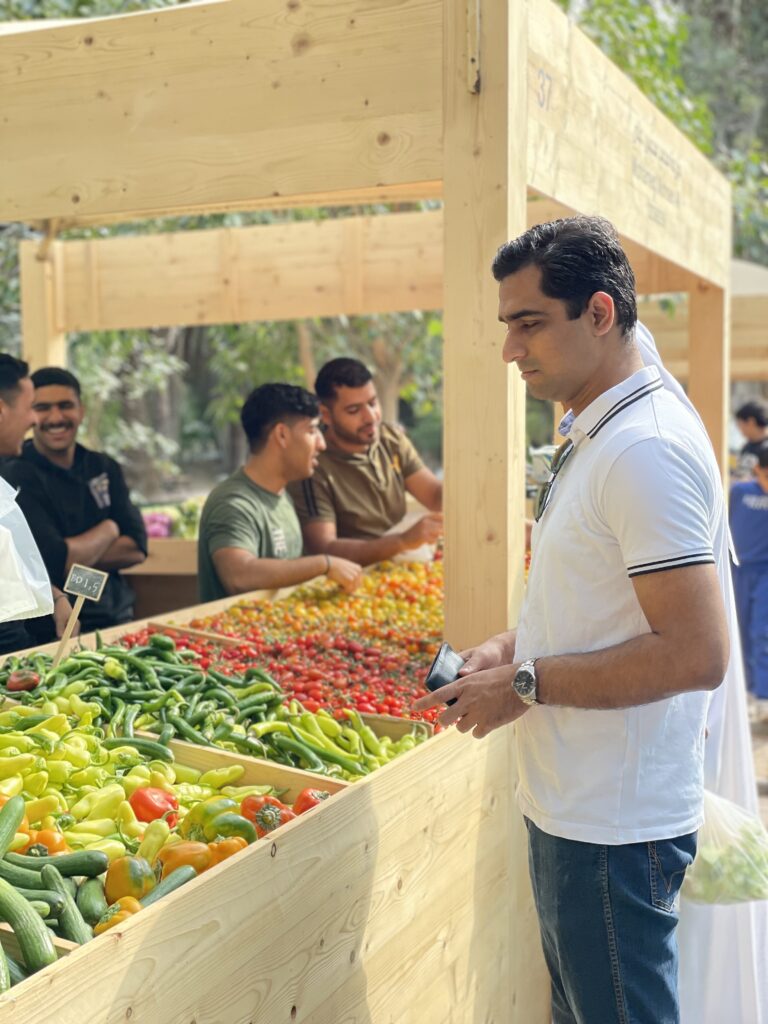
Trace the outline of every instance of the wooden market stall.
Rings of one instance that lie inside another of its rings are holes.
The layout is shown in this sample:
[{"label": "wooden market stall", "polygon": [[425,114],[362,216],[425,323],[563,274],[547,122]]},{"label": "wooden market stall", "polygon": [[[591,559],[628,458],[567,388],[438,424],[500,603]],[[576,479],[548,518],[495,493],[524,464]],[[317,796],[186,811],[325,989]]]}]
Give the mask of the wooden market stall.
[{"label": "wooden market stall", "polygon": [[[142,241],[159,254],[163,271],[135,307],[161,296],[193,302],[194,322],[256,314],[274,316],[272,260],[285,257],[295,296],[340,297],[339,312],[381,310],[365,296],[381,279],[406,307],[441,306],[445,312],[446,638],[462,647],[515,623],[523,588],[524,390],[516,374],[502,371],[495,285],[487,268],[498,245],[526,227],[528,198],[610,217],[625,239],[643,290],[688,292],[691,325],[690,392],[722,454],[727,416],[729,187],[705,160],[548,0],[393,3],[380,1],[226,0],[18,33],[0,39],[0,87],[3,91],[1,217],[45,226],[45,240],[23,255],[24,348],[34,363],[61,361],[74,307],[101,325],[116,312],[99,284],[108,249],[55,242],[61,227],[198,211],[443,199],[440,234],[425,235],[426,220],[414,221],[421,244],[442,246],[442,265],[401,271],[400,221],[385,215],[366,226],[338,226],[337,248],[307,262],[275,251],[248,256],[251,236],[223,233],[212,248],[205,237]],[[530,896],[522,824],[512,802],[515,775],[513,739],[504,730],[480,744],[447,732],[354,787],[264,851],[178,893],[99,945],[79,950],[0,1001],[0,1020],[38,1021],[54,1000],[61,1021],[271,1021],[545,1022],[549,996]],[[423,277],[432,281],[432,300],[414,299]],[[73,286],[73,261],[80,260],[80,297]],[[222,255],[227,275],[209,266]]]}]

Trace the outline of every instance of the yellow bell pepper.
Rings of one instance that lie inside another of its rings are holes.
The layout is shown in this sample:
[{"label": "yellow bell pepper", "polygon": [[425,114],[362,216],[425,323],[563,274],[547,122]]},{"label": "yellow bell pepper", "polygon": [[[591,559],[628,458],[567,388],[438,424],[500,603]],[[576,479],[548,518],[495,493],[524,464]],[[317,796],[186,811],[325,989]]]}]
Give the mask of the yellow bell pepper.
[{"label": "yellow bell pepper", "polygon": [[138,820],[132,807],[128,800],[123,800],[120,804],[116,816],[116,822],[118,827],[112,831],[119,831],[127,837],[132,838],[144,837],[147,827],[146,823]]},{"label": "yellow bell pepper", "polygon": [[90,819],[74,824],[67,830],[69,834],[99,836],[103,838],[109,837],[117,832],[117,826],[114,819]]},{"label": "yellow bell pepper", "polygon": [[124,844],[118,840],[110,839],[101,839],[98,841],[88,844],[88,849],[94,850],[98,850],[106,854],[110,862],[126,855],[126,848]]},{"label": "yellow bell pepper", "polygon": [[219,789],[225,786],[231,786],[239,780],[245,772],[244,766],[239,764],[229,766],[210,770],[201,775],[197,784],[210,786],[215,789]]},{"label": "yellow bell pepper", "polygon": [[40,797],[48,786],[49,778],[48,771],[40,771],[35,773],[31,773],[26,776],[24,780],[24,792],[31,797]]},{"label": "yellow bell pepper", "polygon": [[133,897],[124,896],[110,905],[106,912],[94,928],[94,935],[98,936],[111,928],[124,923],[131,917],[143,909],[139,901]]},{"label": "yellow bell pepper", "polygon": [[30,801],[25,802],[25,813],[31,825],[40,822],[42,818],[60,809],[58,796],[43,796]]},{"label": "yellow bell pepper", "polygon": [[18,795],[22,792],[24,781],[21,775],[16,775],[0,781],[0,795],[4,796],[9,798]]},{"label": "yellow bell pepper", "polygon": [[27,735],[43,732],[50,732],[55,734],[57,739],[62,737],[71,730],[66,714],[57,714],[48,718],[43,722],[25,731]]}]

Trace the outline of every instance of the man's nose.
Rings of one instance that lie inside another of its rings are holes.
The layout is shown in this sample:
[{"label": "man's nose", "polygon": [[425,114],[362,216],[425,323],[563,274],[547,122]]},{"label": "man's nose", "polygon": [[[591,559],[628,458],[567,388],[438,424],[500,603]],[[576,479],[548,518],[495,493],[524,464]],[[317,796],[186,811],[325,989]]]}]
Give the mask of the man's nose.
[{"label": "man's nose", "polygon": [[317,433],[316,438],[316,451],[323,451],[327,449],[327,444],[324,435],[321,433]]},{"label": "man's nose", "polygon": [[516,340],[512,332],[508,332],[506,336],[502,352],[502,358],[507,363],[513,363],[521,359],[525,353],[525,346],[521,344],[519,340]]}]

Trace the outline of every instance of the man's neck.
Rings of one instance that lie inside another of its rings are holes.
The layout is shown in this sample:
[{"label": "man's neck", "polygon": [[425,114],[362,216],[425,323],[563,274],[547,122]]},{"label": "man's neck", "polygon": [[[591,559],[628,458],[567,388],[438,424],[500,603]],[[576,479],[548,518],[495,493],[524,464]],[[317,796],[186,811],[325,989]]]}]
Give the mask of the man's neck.
[{"label": "man's neck", "polygon": [[644,364],[637,347],[628,345],[625,351],[621,352],[616,359],[607,364],[600,373],[591,378],[581,391],[575,395],[564,404],[566,408],[571,408],[576,417],[601,395],[618,385],[643,368]]},{"label": "man's neck", "polygon": [[260,455],[251,455],[243,466],[243,471],[252,482],[263,489],[276,495],[282,494],[288,482],[278,467],[271,464],[270,460]]},{"label": "man's neck", "polygon": [[36,451],[53,464],[64,469],[71,469],[74,463],[76,448],[75,444],[68,448],[62,451],[50,451],[39,446],[34,438],[33,444]]}]

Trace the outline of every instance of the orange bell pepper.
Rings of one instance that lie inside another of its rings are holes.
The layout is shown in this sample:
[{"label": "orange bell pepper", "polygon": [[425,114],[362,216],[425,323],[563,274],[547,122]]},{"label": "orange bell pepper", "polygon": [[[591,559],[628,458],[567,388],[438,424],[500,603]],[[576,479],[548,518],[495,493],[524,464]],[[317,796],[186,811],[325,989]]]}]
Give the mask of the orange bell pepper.
[{"label": "orange bell pepper", "polygon": [[61,833],[55,829],[43,829],[39,830],[30,830],[29,835],[30,839],[28,844],[19,852],[25,853],[29,853],[31,848],[36,846],[45,848],[46,853],[43,854],[43,850],[37,850],[36,853],[43,855],[53,855],[72,852],[69,846]]},{"label": "orange bell pepper", "polygon": [[114,926],[122,923],[134,914],[143,909],[138,900],[133,897],[127,896],[123,896],[109,906],[106,912],[94,927],[94,935],[98,935]]},{"label": "orange bell pepper", "polygon": [[226,839],[208,844],[191,840],[172,843],[163,847],[156,858],[156,868],[162,880],[178,867],[190,865],[200,874],[248,846],[247,840],[242,837],[231,837]]},{"label": "orange bell pepper", "polygon": [[111,862],[107,871],[104,888],[107,902],[111,904],[116,902],[122,897],[130,896],[137,900],[148,894],[156,885],[156,879],[152,868],[144,858],[133,856],[124,856],[116,859]]}]

